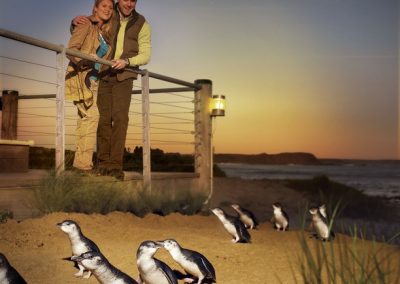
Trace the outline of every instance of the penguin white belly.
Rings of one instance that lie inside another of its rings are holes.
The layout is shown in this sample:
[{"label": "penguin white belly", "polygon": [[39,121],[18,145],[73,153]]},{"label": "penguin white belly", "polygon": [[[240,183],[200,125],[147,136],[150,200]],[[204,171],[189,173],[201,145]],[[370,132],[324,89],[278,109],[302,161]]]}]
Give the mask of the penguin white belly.
[{"label": "penguin white belly", "polygon": [[138,268],[142,279],[145,284],[170,284],[164,273],[161,270],[161,269],[156,266],[155,262],[153,262],[146,260],[148,261],[139,261],[138,264]]},{"label": "penguin white belly", "polygon": [[161,272],[161,269],[150,274],[146,274],[144,277],[142,276],[143,281],[147,284],[170,284],[170,283],[164,274],[164,273]]},{"label": "penguin white belly", "polygon": [[327,225],[322,221],[319,221],[315,222],[315,228],[319,236],[325,239],[327,239],[329,236],[329,230]]},{"label": "penguin white belly", "polygon": [[285,217],[281,215],[276,215],[275,218],[277,222],[280,226],[281,227],[285,228],[286,226],[287,228],[288,223]]},{"label": "penguin white belly", "polygon": [[238,233],[237,233],[235,225],[234,225],[231,223],[226,221],[224,222],[223,223],[225,228],[229,233],[230,234],[235,237],[239,236],[238,235]]},{"label": "penguin white belly", "polygon": [[3,284],[10,284],[7,278],[6,277],[6,271],[7,273],[6,269],[0,269],[0,283]]},{"label": "penguin white belly", "polygon": [[105,269],[97,275],[96,270],[94,273],[95,277],[99,280],[100,283],[115,284],[124,284],[124,281],[121,279],[116,278],[114,274],[108,269]]},{"label": "penguin white belly", "polygon": [[72,251],[73,255],[78,256],[88,251],[89,250],[85,244],[81,242],[74,242],[76,243],[72,243]]},{"label": "penguin white belly", "polygon": [[189,261],[185,259],[186,260],[182,260],[181,264],[185,271],[188,273],[197,277],[201,275],[202,275],[202,273],[199,268],[198,265],[193,262]]},{"label": "penguin white belly", "polygon": [[241,215],[240,218],[243,223],[250,227],[254,226],[254,223],[252,219],[246,215]]}]

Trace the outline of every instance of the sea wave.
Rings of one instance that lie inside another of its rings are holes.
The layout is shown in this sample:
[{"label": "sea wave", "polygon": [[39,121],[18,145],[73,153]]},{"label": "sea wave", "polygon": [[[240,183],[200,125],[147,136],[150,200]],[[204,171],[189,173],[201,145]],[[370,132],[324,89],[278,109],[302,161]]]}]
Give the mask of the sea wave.
[{"label": "sea wave", "polygon": [[389,164],[376,163],[366,164],[354,164],[354,163],[339,165],[258,165],[239,163],[218,163],[218,166],[225,172],[228,177],[235,177],[254,180],[261,179],[309,179],[318,176],[324,175],[333,180],[358,189],[371,196],[383,196],[400,199],[400,168]]}]

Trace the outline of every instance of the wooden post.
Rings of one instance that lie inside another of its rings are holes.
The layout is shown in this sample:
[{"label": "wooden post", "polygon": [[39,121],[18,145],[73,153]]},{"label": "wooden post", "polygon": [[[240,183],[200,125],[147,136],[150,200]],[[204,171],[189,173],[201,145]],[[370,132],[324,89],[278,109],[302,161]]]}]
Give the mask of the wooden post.
[{"label": "wooden post", "polygon": [[142,97],[142,108],[143,138],[143,144],[142,148],[143,152],[143,185],[146,190],[151,191],[151,156],[150,133],[150,123],[149,114],[150,110],[149,93],[149,73],[147,70],[143,70],[144,72],[141,77]]},{"label": "wooden post", "polygon": [[65,66],[64,64],[66,56],[66,51],[64,47],[61,52],[57,54],[57,82],[56,105],[56,124],[55,159],[55,169],[58,173],[64,171],[65,167],[65,120],[64,122],[65,110],[64,106],[65,104],[64,98],[65,80]]},{"label": "wooden post", "polygon": [[8,90],[2,90],[2,118],[1,137],[2,139],[11,140],[17,140],[17,131],[18,97],[18,91]]},{"label": "wooden post", "polygon": [[212,172],[212,124],[210,114],[210,104],[212,97],[212,81],[207,79],[195,80],[195,84],[201,86],[201,89],[195,91],[195,173],[199,175],[199,185],[202,191],[209,191],[212,195],[212,185],[213,181]]}]

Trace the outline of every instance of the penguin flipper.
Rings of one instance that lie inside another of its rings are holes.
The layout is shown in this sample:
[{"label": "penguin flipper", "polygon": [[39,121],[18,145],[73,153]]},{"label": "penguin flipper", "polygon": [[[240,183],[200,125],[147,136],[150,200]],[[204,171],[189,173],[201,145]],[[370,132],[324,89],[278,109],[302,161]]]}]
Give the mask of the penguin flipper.
[{"label": "penguin flipper", "polygon": [[84,237],[86,242],[88,243],[90,247],[90,251],[100,252],[100,250],[98,246],[91,240],[86,237]]},{"label": "penguin flipper", "polygon": [[215,270],[211,263],[205,257],[199,253],[195,252],[194,257],[196,259],[196,263],[199,263],[199,268],[200,270],[204,275],[206,279],[211,279],[215,280],[216,278]]},{"label": "penguin flipper", "polygon": [[239,238],[239,242],[244,243],[250,243],[251,241],[251,237],[248,231],[242,223],[237,225],[238,234],[240,239]]},{"label": "penguin flipper", "polygon": [[172,270],[168,265],[161,261],[155,258],[154,259],[157,265],[160,269],[166,278],[169,284],[178,284],[177,278]]},{"label": "penguin flipper", "polygon": [[10,281],[6,283],[24,284],[28,284],[27,283],[19,273],[13,268],[11,268],[12,270],[10,274],[10,278],[9,279]]},{"label": "penguin flipper", "polygon": [[[193,276],[189,274],[185,274],[178,270],[174,269],[175,270],[172,270],[175,276],[178,280],[182,280],[189,277],[191,277]],[[185,272],[187,273],[186,270]]]}]

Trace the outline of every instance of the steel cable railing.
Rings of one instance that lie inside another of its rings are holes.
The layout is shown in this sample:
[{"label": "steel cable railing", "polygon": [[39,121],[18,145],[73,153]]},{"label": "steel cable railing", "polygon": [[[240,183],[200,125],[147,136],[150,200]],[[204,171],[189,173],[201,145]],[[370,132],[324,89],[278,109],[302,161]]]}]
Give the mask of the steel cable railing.
[{"label": "steel cable railing", "polygon": [[[167,151],[171,149],[175,152],[192,153],[195,159],[195,171],[204,174],[204,179],[209,179],[208,167],[211,154],[210,129],[211,122],[208,107],[211,96],[211,80],[197,80],[198,84],[188,82],[178,79],[144,70],[135,69],[130,71],[141,74],[140,86],[135,86],[129,113],[130,122],[128,127],[127,142],[127,148],[132,148],[141,144],[143,149],[143,175],[144,185],[148,184],[151,178],[150,171],[150,149],[162,145]],[[23,94],[18,97],[20,101],[29,102],[30,105],[21,103],[19,115],[18,136],[22,138],[31,135],[36,135],[37,145],[54,145],[56,152],[56,166],[64,162],[63,155],[66,146],[73,149],[74,135],[74,122],[76,115],[76,108],[70,103],[64,101],[64,87],[66,60],[66,54],[97,62],[101,64],[112,65],[111,61],[100,59],[94,60],[92,56],[64,48],[63,46],[46,42],[33,38],[8,31],[0,28],[0,36],[45,49],[57,52],[57,67],[16,58],[2,54],[0,58],[4,60],[56,70],[56,83],[43,79],[35,78],[22,74],[13,74],[9,72],[1,72],[0,75],[6,77],[12,77],[17,80],[25,80],[55,86],[56,94],[47,94],[39,95]],[[162,82],[179,86],[174,88],[149,89],[149,78],[158,80]],[[50,143],[40,140],[55,134],[55,143]],[[191,95],[182,95],[176,93],[186,93],[192,91]],[[33,103],[32,98],[36,101],[41,103]],[[55,124],[49,123],[50,119]],[[141,94],[140,98],[135,94]]]}]

